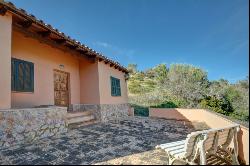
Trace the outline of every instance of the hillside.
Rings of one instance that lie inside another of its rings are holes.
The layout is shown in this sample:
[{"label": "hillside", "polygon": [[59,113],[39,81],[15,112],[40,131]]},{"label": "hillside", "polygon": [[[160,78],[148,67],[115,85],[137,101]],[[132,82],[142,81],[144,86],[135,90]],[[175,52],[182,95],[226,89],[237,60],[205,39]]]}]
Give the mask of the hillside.
[{"label": "hillside", "polygon": [[206,72],[202,69],[186,64],[173,64],[168,68],[164,63],[145,71],[137,71],[137,64],[130,64],[128,68],[130,72],[130,78],[128,82],[129,98],[129,102],[137,108],[157,107],[166,108],[175,108],[179,107],[186,108],[205,108],[214,111],[241,121],[248,121],[249,117],[249,77],[243,80],[239,80],[236,84],[231,84],[226,80],[222,79],[214,81],[209,81]]}]

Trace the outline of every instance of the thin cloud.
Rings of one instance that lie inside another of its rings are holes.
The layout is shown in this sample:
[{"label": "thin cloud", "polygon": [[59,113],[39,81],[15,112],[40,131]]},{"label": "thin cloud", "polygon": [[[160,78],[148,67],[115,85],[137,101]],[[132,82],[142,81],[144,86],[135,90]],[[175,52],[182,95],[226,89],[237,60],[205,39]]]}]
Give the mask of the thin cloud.
[{"label": "thin cloud", "polygon": [[[248,48],[247,46],[249,45],[249,41],[247,40],[243,41],[241,41],[237,43],[234,47],[231,52],[232,54],[239,55],[238,53],[241,49]],[[249,52],[249,49],[248,50]]]},{"label": "thin cloud", "polygon": [[[241,18],[245,16],[244,10],[245,11],[246,6],[245,6],[235,9],[235,11],[221,22],[215,26],[209,31],[204,35],[203,40],[196,44],[197,48],[198,46],[202,48],[209,46],[212,43],[210,42],[216,41],[216,40],[222,33],[223,35],[226,28],[227,30],[229,26],[230,27],[235,31],[240,31],[243,27],[244,29],[246,25],[245,23],[243,24],[238,21],[240,17]],[[229,42],[229,44],[233,44],[234,41],[230,42],[230,39],[229,41],[225,41],[225,42]],[[246,35],[248,35],[247,33]],[[245,44],[244,42],[243,44]]]},{"label": "thin cloud", "polygon": [[98,42],[94,42],[94,45],[96,45],[106,48],[112,48],[112,45],[108,43],[104,42],[96,41]]},{"label": "thin cloud", "polygon": [[112,52],[112,54],[116,55],[117,56],[121,56],[125,57],[128,61],[132,61],[135,54],[135,50],[122,48],[119,47],[109,43],[100,41],[96,41],[98,42],[94,42],[93,45],[97,46],[102,47]]}]

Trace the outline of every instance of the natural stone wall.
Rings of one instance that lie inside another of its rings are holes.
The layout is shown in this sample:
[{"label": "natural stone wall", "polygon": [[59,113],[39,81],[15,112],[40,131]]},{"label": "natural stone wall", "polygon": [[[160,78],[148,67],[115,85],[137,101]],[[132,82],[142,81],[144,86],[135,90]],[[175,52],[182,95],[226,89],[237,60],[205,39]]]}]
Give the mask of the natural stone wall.
[{"label": "natural stone wall", "polygon": [[67,111],[72,112],[77,112],[84,111],[93,110],[97,110],[101,107],[100,106],[99,104],[72,104],[69,106],[69,110]]},{"label": "natural stone wall", "polygon": [[110,120],[121,119],[119,118],[128,116],[130,105],[128,104],[74,104],[69,107],[69,111],[73,112],[80,111],[87,111],[92,110],[94,115],[96,119],[102,122],[106,122]]},{"label": "natural stone wall", "polygon": [[93,112],[93,116],[94,115],[96,120],[101,121],[100,106],[101,105],[95,104],[71,104],[69,107],[68,111],[71,112],[78,112],[91,111]]},{"label": "natural stone wall", "polygon": [[106,122],[110,120],[119,120],[121,118],[127,117],[129,112],[128,112],[130,108],[129,104],[101,104],[100,107],[100,114],[101,118],[100,116],[102,122]]},{"label": "natural stone wall", "polygon": [[67,107],[58,107],[52,106],[54,107],[42,108],[34,108],[20,109],[0,110],[0,149],[6,147],[16,144],[31,142],[40,138],[44,138],[49,136],[53,136],[67,131],[67,125],[66,121]]}]

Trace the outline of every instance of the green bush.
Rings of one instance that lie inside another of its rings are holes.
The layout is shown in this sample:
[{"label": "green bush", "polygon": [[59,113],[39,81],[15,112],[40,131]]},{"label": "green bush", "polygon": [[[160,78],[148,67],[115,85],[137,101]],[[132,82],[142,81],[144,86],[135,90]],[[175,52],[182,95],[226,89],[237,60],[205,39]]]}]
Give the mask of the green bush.
[{"label": "green bush", "polygon": [[233,112],[233,109],[229,101],[225,98],[223,98],[219,99],[214,96],[209,96],[204,99],[202,99],[200,103],[201,107],[206,109],[210,109],[214,111],[228,116],[229,115]]},{"label": "green bush", "polygon": [[173,102],[169,101],[171,102],[167,102],[159,105],[151,106],[153,108],[177,108],[177,105]]},{"label": "green bush", "polygon": [[231,117],[238,120],[243,121],[249,121],[249,112],[243,111],[237,111],[233,112],[230,116]]},{"label": "green bush", "polygon": [[148,107],[161,108],[200,108],[200,107],[220,113],[238,120],[248,121],[249,115],[249,78],[244,79],[232,84],[228,81],[224,79],[209,81],[206,73],[203,69],[187,64],[173,64],[168,68],[164,63],[144,71],[137,71],[137,64],[131,64],[128,66],[130,73],[130,77],[128,81],[128,89],[129,103],[135,105],[135,114],[143,116],[148,116]]}]

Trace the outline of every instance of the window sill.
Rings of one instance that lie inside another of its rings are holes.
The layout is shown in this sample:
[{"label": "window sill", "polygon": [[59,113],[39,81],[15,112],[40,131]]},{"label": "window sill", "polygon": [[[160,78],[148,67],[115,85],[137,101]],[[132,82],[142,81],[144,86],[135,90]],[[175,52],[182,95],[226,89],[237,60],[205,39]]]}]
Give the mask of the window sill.
[{"label": "window sill", "polygon": [[34,91],[32,92],[19,91],[11,91],[11,93],[21,93],[30,94],[34,94]]}]

